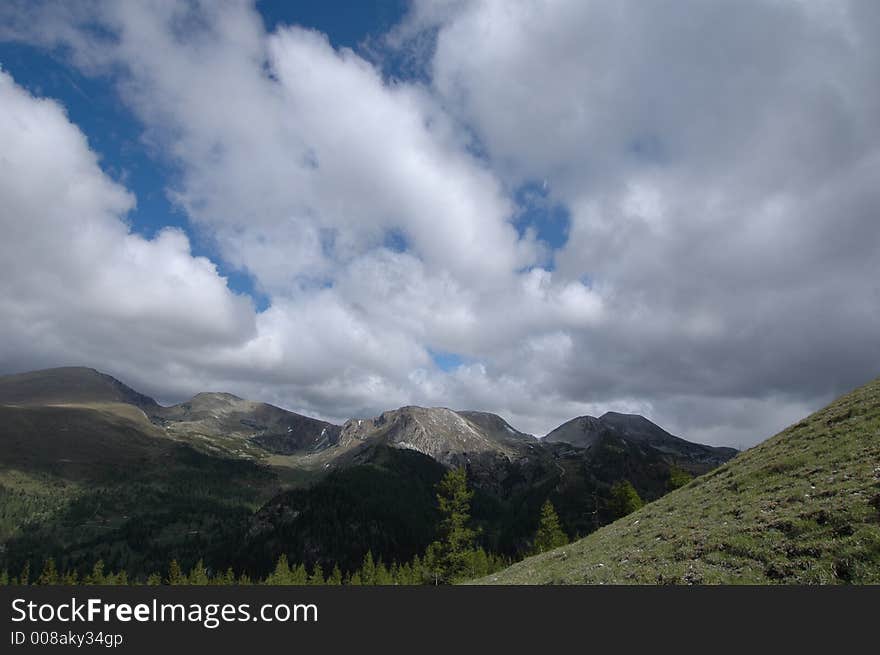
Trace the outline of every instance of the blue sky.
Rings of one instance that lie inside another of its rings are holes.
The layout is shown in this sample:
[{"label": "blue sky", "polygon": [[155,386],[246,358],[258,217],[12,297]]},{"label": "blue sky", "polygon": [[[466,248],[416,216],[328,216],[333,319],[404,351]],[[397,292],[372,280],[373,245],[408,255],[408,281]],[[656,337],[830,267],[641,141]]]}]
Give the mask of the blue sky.
[{"label": "blue sky", "polygon": [[[137,207],[126,216],[133,231],[151,239],[164,227],[179,227],[190,236],[193,255],[211,258],[234,292],[250,295],[258,311],[266,310],[271,301],[249,272],[229,265],[215,247],[211,237],[192,224],[183,211],[169,200],[166,190],[173,189],[178,172],[170,161],[144,140],[144,127],[120,99],[113,75],[85,75],[72,64],[64,47],[49,50],[24,43],[0,42],[0,63],[18,83],[35,95],[56,99],[66,110],[70,119],[86,136],[92,149],[99,154],[104,171],[128,188],[137,197]],[[369,58],[370,43],[375,43],[405,17],[408,5],[405,0],[384,0],[377,3],[310,0],[291,2],[279,0],[259,0],[256,5],[267,30],[272,31],[285,26],[296,25],[319,31],[327,37],[334,48],[351,48]],[[518,207],[512,221],[521,236],[530,228],[552,251],[561,248],[567,239],[568,217],[566,207],[549,199],[546,181],[529,181],[510,191]],[[460,365],[466,359],[455,353],[437,353],[429,349],[435,364],[446,372]],[[385,246],[400,253],[408,250],[406,235],[394,228],[386,233]],[[551,270],[554,266],[552,256],[541,264]]]},{"label": "blue sky", "polygon": [[[248,273],[230,266],[220,257],[210,240],[191,226],[184,212],[173,206],[164,190],[173,184],[175,171],[168,161],[145,146],[142,136],[144,128],[118,97],[113,80],[110,76],[92,77],[83,74],[70,64],[63,50],[48,51],[26,44],[0,41],[0,64],[23,86],[36,95],[54,98],[65,107],[70,118],[87,136],[91,148],[101,155],[101,163],[106,172],[129,188],[137,196],[137,208],[128,215],[132,230],[151,238],[164,227],[172,226],[184,229],[190,237],[195,255],[207,256],[215,262],[233,290],[250,295],[260,311],[268,306],[269,298],[257,290],[254,280]],[[406,2],[385,1],[376,3],[309,0],[290,2],[279,0],[260,0],[257,5],[267,29],[274,30],[280,25],[299,25],[325,33],[334,46],[358,49],[365,39],[381,35],[401,19],[406,9]]]},{"label": "blue sky", "polygon": [[289,2],[282,0],[259,0],[257,7],[268,29],[273,30],[280,25],[296,24],[317,30],[327,35],[334,47],[343,47],[356,48],[368,37],[379,37],[400,21],[407,9],[407,2],[400,0],[381,0],[377,2],[354,2],[339,0],[300,0],[296,2]]},{"label": "blue sky", "polygon": [[64,106],[71,121],[79,127],[88,139],[90,147],[99,154],[104,171],[128,188],[137,197],[137,207],[126,216],[133,231],[151,239],[162,228],[171,226],[185,230],[190,237],[194,255],[208,257],[215,262],[233,290],[250,295],[259,309],[268,307],[268,298],[256,290],[253,279],[245,272],[229,266],[218,256],[210,241],[191,226],[185,214],[169,201],[166,191],[172,184],[175,172],[170,163],[144,143],[142,126],[118,97],[113,80],[107,77],[91,77],[84,75],[65,61],[63,52],[47,52],[26,44],[0,43],[0,64],[23,86],[35,95],[56,99]]}]

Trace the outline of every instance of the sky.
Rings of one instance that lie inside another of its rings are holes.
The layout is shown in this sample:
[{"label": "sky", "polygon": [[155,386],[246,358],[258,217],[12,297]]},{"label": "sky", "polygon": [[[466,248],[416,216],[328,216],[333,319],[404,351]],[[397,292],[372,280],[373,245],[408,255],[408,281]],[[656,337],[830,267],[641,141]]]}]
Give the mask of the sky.
[{"label": "sky", "polygon": [[869,0],[626,0],[342,2],[7,1],[0,10],[0,373],[67,365],[95,367],[168,404],[202,391],[227,391],[335,422],[409,404],[495,411],[521,430],[541,435],[574,416],[615,411],[641,413],[675,434],[704,443],[747,448],[880,373],[880,21],[880,4]]}]

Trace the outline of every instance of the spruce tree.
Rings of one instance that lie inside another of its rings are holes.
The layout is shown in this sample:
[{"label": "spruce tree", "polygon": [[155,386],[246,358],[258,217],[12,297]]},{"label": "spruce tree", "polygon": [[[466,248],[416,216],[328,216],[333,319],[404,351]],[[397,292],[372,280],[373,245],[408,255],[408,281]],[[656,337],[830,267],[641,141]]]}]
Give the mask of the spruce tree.
[{"label": "spruce tree", "polygon": [[297,567],[293,568],[291,572],[291,580],[286,584],[299,585],[306,585],[308,582],[308,574],[304,564],[300,563]]},{"label": "spruce tree", "polygon": [[492,573],[508,567],[512,563],[502,556],[492,553],[488,554],[488,569],[487,573]]},{"label": "spruce tree", "polygon": [[688,472],[676,466],[671,466],[669,473],[669,477],[667,483],[667,488],[671,491],[686,485],[694,479],[694,476]]},{"label": "spruce tree", "polygon": [[54,559],[50,557],[44,563],[43,569],[37,581],[37,584],[42,585],[55,585],[59,584],[59,576]]},{"label": "spruce tree", "polygon": [[438,585],[445,582],[446,578],[443,553],[443,548],[439,540],[428,545],[422,563],[422,584]]},{"label": "spruce tree", "polygon": [[327,580],[327,585],[342,585],[342,576],[341,571],[338,565],[339,564],[335,564]]},{"label": "spruce tree", "polygon": [[316,563],[311,574],[308,579],[308,585],[321,586],[325,585],[325,580],[322,567],[320,563]]},{"label": "spruce tree", "polygon": [[360,573],[363,586],[364,585],[372,585],[376,584],[376,568],[372,553],[369,549],[364,558]]},{"label": "spruce tree", "polygon": [[415,557],[412,563],[406,565],[406,568],[403,574],[402,574],[405,580],[404,584],[411,585],[419,585],[423,583],[421,577],[422,565],[417,556]]},{"label": "spruce tree", "polygon": [[416,553],[410,565],[410,580],[409,584],[416,585],[420,585],[425,583],[424,565],[420,557]]},{"label": "spruce tree", "polygon": [[[186,584],[186,581],[179,564],[176,559],[172,559],[169,565],[169,571],[167,581],[169,585],[182,585]],[[92,583],[96,585],[101,583]]]},{"label": "spruce tree", "polygon": [[470,503],[473,493],[467,486],[466,472],[463,467],[448,471],[438,485],[437,496],[439,509],[442,517],[440,525],[440,539],[429,546],[426,558],[430,563],[435,584],[452,582],[468,576],[469,562],[477,533],[469,526],[470,516]]},{"label": "spruce tree", "polygon": [[535,538],[534,543],[533,552],[540,553],[548,551],[568,543],[568,537],[562,529],[559,520],[558,516],[549,498],[542,506],[539,526]]},{"label": "spruce tree", "polygon": [[380,586],[386,586],[392,583],[391,577],[388,570],[380,559],[376,566],[373,584]]},{"label": "spruce tree", "polygon": [[18,580],[18,584],[22,586],[26,586],[30,584],[30,563],[29,561],[25,563]]},{"label": "spruce tree", "polygon": [[274,571],[269,575],[265,581],[266,584],[271,585],[288,585],[292,583],[292,574],[286,554],[282,554],[278,559]]},{"label": "spruce tree", "polygon": [[106,583],[106,578],[104,570],[104,561],[99,559],[94,565],[92,571],[85,579],[85,584],[90,585],[102,585]]},{"label": "spruce tree", "polygon": [[484,576],[489,573],[489,562],[487,554],[482,547],[474,550],[471,557],[470,572],[470,577],[473,578]]},{"label": "spruce tree", "polygon": [[208,585],[209,581],[206,567],[205,566],[203,560],[200,559],[190,572],[187,582],[191,585],[203,586]]},{"label": "spruce tree", "polygon": [[616,519],[625,516],[641,508],[644,504],[633,485],[629,480],[621,480],[614,484],[611,489],[611,501],[610,505]]}]

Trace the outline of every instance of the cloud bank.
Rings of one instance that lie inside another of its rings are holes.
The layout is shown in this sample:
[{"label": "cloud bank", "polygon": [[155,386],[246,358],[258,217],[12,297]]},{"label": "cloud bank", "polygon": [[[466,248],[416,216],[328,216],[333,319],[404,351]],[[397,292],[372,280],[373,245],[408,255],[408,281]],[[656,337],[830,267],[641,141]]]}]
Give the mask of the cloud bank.
[{"label": "cloud bank", "polygon": [[[65,52],[82,72],[108,78],[144,128],[144,146],[178,173],[166,191],[216,253],[215,262],[191,254],[187,234],[169,228],[148,241],[126,224],[136,198],[102,170],[102,162],[57,101],[31,96],[6,73],[0,74],[0,271],[0,366],[7,371],[78,362],[103,368],[168,401],[204,389],[225,389],[325,418],[342,419],[409,403],[495,410],[523,429],[542,434],[573,415],[634,410],[695,441],[743,446],[755,443],[846,389],[876,376],[880,367],[880,86],[880,11],[871,3],[753,2],[530,2],[416,3],[374,58],[331,46],[325,35],[292,25],[268,33],[250,4],[13,3],[0,11],[1,37]],[[524,208],[522,190],[536,185],[569,220],[563,245],[555,248],[538,238],[543,217]],[[221,269],[246,271],[271,302],[264,312],[228,288]],[[416,76],[389,75],[391,63],[404,60],[419,68]],[[454,366],[437,366],[443,354],[453,355]]]}]

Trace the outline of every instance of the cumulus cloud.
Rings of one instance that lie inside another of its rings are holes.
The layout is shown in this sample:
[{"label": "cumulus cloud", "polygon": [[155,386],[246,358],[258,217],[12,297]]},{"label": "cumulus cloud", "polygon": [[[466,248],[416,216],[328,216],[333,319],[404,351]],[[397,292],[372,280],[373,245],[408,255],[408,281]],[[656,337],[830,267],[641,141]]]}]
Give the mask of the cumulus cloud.
[{"label": "cumulus cloud", "polygon": [[[748,446],[842,391],[876,375],[880,354],[880,295],[877,175],[880,171],[879,13],[871,4],[750,1],[734,3],[418,2],[387,38],[390,55],[423,65],[425,74],[402,80],[383,75],[379,65],[309,29],[286,25],[269,34],[249,3],[9,3],[0,36],[64,50],[83,72],[107,76],[144,127],[144,145],[178,172],[167,192],[225,266],[247,271],[271,303],[261,314],[229,290],[212,261],[191,256],[186,234],[168,229],[149,241],[131,233],[123,220],[136,199],[101,172],[100,162],[57,103],[31,97],[5,75],[0,115],[8,127],[0,142],[15,174],[0,182],[7,265],[0,301],[13,318],[3,326],[4,369],[68,362],[74,356],[116,372],[167,398],[196,390],[225,389],[323,417],[341,419],[411,402],[499,411],[523,429],[542,434],[575,414],[636,410],[691,439]],[[533,230],[517,230],[519,188],[537,180],[570,218],[567,241],[551,258]],[[431,361],[434,353],[455,353],[463,364],[445,372]]]},{"label": "cumulus cloud", "polygon": [[[510,186],[541,178],[571,214],[569,240],[556,258],[562,279],[589,278],[601,294],[609,320],[600,328],[575,334],[571,363],[558,369],[555,388],[568,398],[614,399],[626,394],[651,401],[656,412],[690,432],[735,433],[737,425],[754,425],[752,411],[781,428],[779,406],[814,407],[832,395],[875,376],[880,358],[880,299],[876,271],[880,259],[879,194],[873,181],[880,170],[880,92],[875,82],[880,60],[875,38],[880,15],[871,3],[749,2],[665,3],[532,2],[418,3],[392,40],[402,48],[417,34],[434,34],[433,49],[425,60],[436,91],[461,122],[472,126],[494,169]],[[704,403],[678,402],[698,388]],[[720,407],[741,404],[739,419]]]},{"label": "cumulus cloud", "polygon": [[187,237],[180,230],[164,229],[151,241],[130,232],[124,218],[136,201],[132,195],[105,175],[82,133],[70,122],[57,102],[34,97],[16,85],[8,74],[0,70],[0,141],[2,145],[0,185],[2,240],[0,244],[0,300],[3,310],[2,361],[24,365],[34,357],[46,363],[60,359],[68,361],[95,355],[110,343],[127,348],[132,361],[141,361],[159,352],[167,358],[177,351],[221,347],[248,338],[256,329],[251,300],[231,293],[210,260],[191,256]]}]

